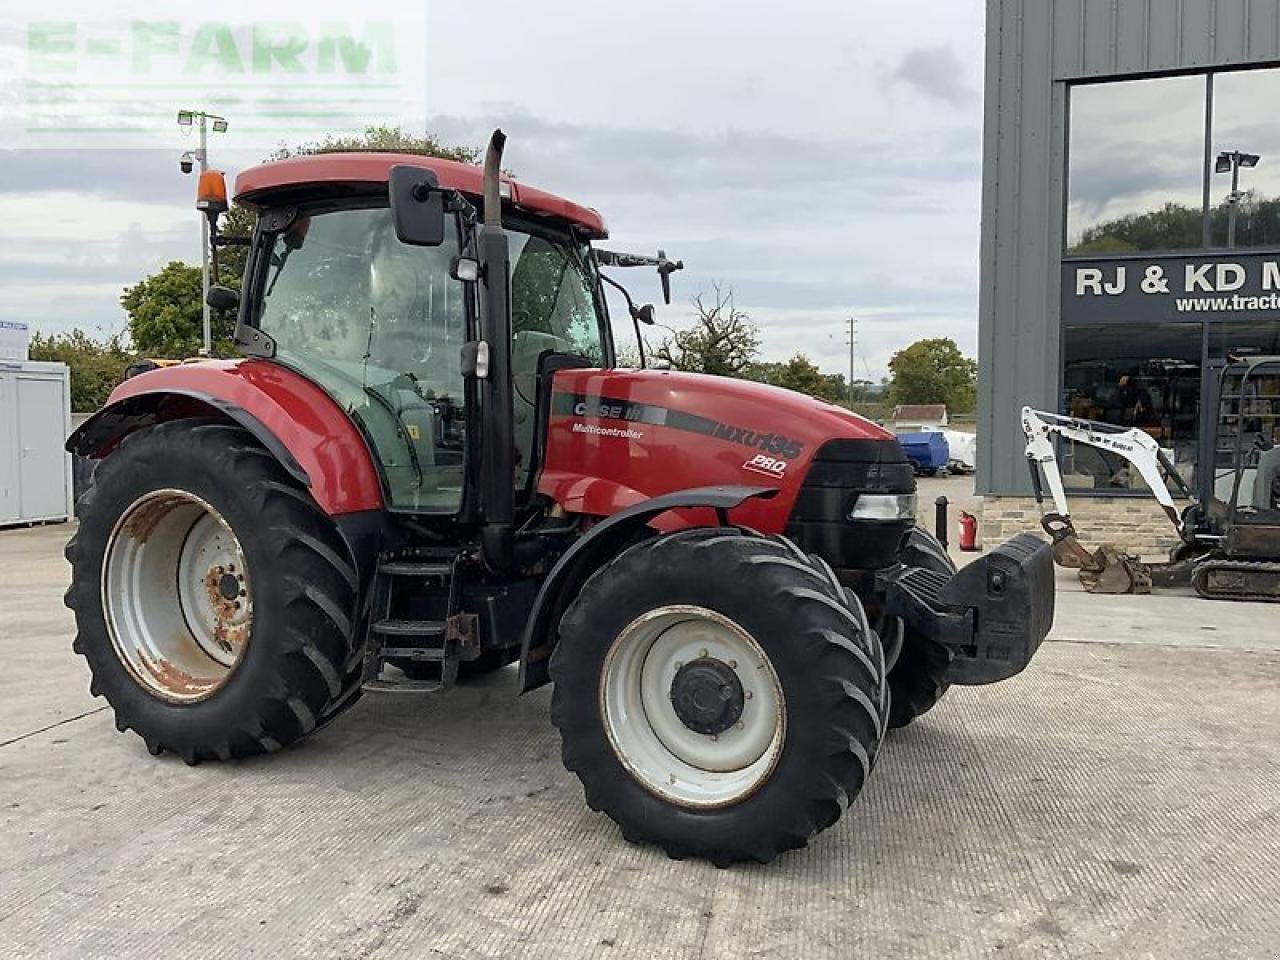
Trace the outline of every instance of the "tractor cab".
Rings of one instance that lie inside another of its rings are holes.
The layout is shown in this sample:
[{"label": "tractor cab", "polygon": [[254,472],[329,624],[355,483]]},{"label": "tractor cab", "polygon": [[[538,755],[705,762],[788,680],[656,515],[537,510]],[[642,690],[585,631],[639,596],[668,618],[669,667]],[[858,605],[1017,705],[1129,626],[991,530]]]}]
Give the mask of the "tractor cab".
[{"label": "tractor cab", "polygon": [[[481,507],[467,491],[466,449],[482,442],[478,416],[487,399],[479,386],[504,353],[511,372],[514,485],[523,489],[533,467],[539,359],[545,354],[576,358],[585,366],[610,366],[614,358],[609,321],[589,240],[606,236],[602,219],[594,212],[502,180],[501,202],[510,263],[510,333],[497,342],[482,322],[478,219],[484,202],[474,168],[435,159],[383,154],[339,154],[310,157],[247,171],[238,180],[239,199],[258,208],[259,222],[244,283],[238,339],[254,353],[270,357],[321,385],[350,412],[368,441],[385,481],[386,506],[391,510],[436,515],[477,515]],[[463,370],[464,346],[483,344],[489,368]],[[411,182],[409,188],[388,198],[388,182],[394,175]],[[448,194],[449,204],[414,199],[414,185],[439,198]],[[415,217],[431,218],[424,231],[406,223]]]}]

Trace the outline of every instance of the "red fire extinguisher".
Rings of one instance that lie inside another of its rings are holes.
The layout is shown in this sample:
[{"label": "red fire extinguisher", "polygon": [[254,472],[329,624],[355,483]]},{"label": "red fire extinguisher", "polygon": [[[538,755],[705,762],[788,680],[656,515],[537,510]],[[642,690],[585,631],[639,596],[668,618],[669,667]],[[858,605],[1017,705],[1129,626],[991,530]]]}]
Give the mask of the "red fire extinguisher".
[{"label": "red fire extinguisher", "polygon": [[976,517],[972,514],[962,511],[959,523],[959,550],[966,552],[978,552],[977,539],[978,523]]}]

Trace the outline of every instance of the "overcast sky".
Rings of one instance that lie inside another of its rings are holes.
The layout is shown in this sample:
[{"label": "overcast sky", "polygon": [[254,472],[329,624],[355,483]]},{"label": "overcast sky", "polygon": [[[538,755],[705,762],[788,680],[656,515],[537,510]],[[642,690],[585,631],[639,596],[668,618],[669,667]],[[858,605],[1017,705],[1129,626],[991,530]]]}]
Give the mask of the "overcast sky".
[{"label": "overcast sky", "polygon": [[[675,303],[659,311],[659,321],[680,326],[691,314],[689,298],[720,281],[760,326],[767,360],[805,351],[830,372],[848,371],[844,317],[860,318],[858,376],[880,377],[891,352],[922,336],[952,336],[969,352],[975,350],[978,270],[983,4],[978,0],[941,0],[760,3],[749,0],[623,4],[558,0],[489,3],[431,0],[426,9],[426,127],[450,142],[480,145],[497,124],[509,133],[507,164],[521,178],[602,210],[612,230],[611,247],[648,253],[661,247],[688,265],[675,279]],[[194,183],[178,171],[177,153],[191,145],[175,132],[155,139],[163,149],[0,150],[0,319],[25,319],[41,330],[122,331],[121,288],[175,257],[198,261],[198,226],[191,206]],[[233,113],[232,130],[215,141],[215,162],[232,172],[262,156],[261,136],[238,135]],[[644,300],[657,298],[656,278],[634,270],[624,277]]]}]

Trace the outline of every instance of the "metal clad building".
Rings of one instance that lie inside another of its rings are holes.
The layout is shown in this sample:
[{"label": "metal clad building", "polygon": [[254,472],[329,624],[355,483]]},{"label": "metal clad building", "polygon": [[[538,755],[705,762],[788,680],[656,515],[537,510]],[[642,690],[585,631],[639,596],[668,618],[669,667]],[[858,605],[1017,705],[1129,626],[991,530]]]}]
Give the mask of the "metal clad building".
[{"label": "metal clad building", "polygon": [[[1158,435],[1163,445],[1186,450],[1187,471],[1194,470],[1196,440],[1184,409],[1193,404],[1193,339],[1272,352],[1266,337],[1280,328],[1280,310],[1195,310],[1179,293],[1268,292],[1265,257],[1280,251],[1280,80],[1280,0],[988,0],[981,264],[978,492],[991,496],[1026,496],[1030,489],[1017,416],[1023,404],[1105,420],[1129,419]],[[1082,463],[1075,472],[1087,494],[1133,494],[1102,465]],[[1218,291],[1201,283],[1200,264],[1237,259],[1248,283],[1235,288],[1232,270]],[[1235,151],[1239,160],[1225,178],[1214,167],[1221,151]],[[1180,323],[1179,312],[1195,313],[1194,322]],[[1238,176],[1240,192],[1223,193]]]}]

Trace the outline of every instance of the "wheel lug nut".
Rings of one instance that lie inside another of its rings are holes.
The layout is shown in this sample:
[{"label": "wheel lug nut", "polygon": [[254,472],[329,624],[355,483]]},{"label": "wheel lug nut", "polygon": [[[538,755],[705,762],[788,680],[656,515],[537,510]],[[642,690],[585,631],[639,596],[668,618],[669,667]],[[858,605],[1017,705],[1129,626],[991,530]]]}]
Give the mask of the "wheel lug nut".
[{"label": "wheel lug nut", "polygon": [[750,690],[745,690],[744,695],[745,699],[748,700],[752,699],[754,693]]},{"label": "wheel lug nut", "polygon": [[702,658],[707,658],[709,655],[707,648],[702,648],[699,655]]},{"label": "wheel lug nut", "polygon": [[735,725],[737,729],[744,729],[745,723],[740,719]]},{"label": "wheel lug nut", "polygon": [[738,666],[737,660],[728,660],[728,666],[732,669],[736,670]]}]

